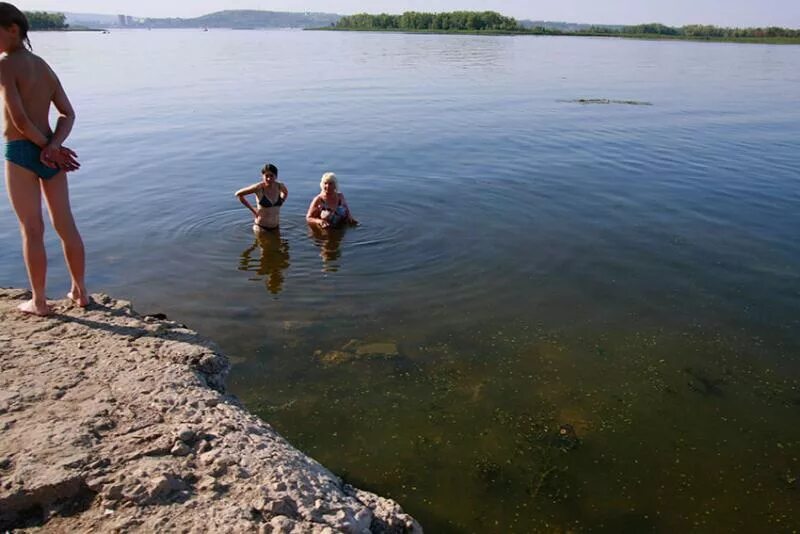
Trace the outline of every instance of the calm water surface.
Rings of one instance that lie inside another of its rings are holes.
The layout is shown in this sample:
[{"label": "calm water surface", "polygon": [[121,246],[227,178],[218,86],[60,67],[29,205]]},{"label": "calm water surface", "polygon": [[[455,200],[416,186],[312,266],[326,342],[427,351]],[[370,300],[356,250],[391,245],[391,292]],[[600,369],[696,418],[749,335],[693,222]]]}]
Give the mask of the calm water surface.
[{"label": "calm water surface", "polygon": [[[296,444],[350,482],[395,498],[431,532],[558,532],[793,531],[800,522],[800,323],[800,47],[573,38],[440,36],[282,31],[122,31],[111,33],[33,34],[34,48],[54,64],[80,116],[71,142],[85,166],[71,178],[73,205],[89,250],[91,288],[134,300],[141,312],[163,311],[216,340],[235,362],[228,384],[248,405]],[[264,160],[275,161],[290,192],[279,236],[257,243],[233,191],[256,180]],[[322,172],[335,171],[361,226],[331,236],[311,234],[302,218]],[[6,200],[0,215],[0,283],[26,285],[15,221]],[[50,231],[50,293],[54,298],[67,289],[65,270]],[[609,99],[642,104],[580,104],[575,99]]]}]

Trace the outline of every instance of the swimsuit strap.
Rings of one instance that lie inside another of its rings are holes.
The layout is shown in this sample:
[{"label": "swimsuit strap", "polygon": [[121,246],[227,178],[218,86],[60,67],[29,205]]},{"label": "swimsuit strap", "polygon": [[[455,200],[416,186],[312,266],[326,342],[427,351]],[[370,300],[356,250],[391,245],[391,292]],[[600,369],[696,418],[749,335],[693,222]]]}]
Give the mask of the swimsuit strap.
[{"label": "swimsuit strap", "polygon": [[[321,198],[323,204],[323,208],[328,210],[331,211],[331,209],[323,195]],[[338,208],[341,204],[341,194],[337,192],[337,203],[336,208]]]}]

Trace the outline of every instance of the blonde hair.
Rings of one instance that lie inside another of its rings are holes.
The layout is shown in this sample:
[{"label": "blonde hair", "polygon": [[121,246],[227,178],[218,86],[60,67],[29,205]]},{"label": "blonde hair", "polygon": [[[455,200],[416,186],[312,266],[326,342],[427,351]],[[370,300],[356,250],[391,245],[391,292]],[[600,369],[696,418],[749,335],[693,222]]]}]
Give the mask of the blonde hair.
[{"label": "blonde hair", "polygon": [[331,172],[325,172],[322,176],[320,183],[320,187],[324,192],[324,185],[329,182],[334,184],[335,190],[338,191],[338,182],[335,173]]}]

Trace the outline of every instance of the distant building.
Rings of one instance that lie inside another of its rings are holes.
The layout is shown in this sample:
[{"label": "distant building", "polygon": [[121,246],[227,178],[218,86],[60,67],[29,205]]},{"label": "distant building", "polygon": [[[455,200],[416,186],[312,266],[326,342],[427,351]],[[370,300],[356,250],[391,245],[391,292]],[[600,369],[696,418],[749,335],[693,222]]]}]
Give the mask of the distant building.
[{"label": "distant building", "polygon": [[118,15],[118,22],[119,26],[126,26],[126,15],[125,15],[122,14]]}]

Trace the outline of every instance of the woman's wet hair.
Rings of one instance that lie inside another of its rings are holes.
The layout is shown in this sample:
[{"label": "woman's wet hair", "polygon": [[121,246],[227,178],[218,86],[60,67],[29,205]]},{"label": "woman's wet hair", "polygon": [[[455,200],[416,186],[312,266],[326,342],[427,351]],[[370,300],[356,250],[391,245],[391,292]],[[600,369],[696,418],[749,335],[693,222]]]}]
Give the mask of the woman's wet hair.
[{"label": "woman's wet hair", "polygon": [[325,172],[322,176],[320,183],[320,188],[324,191],[324,184],[330,182],[334,184],[334,188],[338,191],[338,181],[334,172]]},{"label": "woman's wet hair", "polygon": [[0,26],[8,29],[15,24],[18,26],[19,30],[20,40],[29,50],[32,49],[28,36],[29,27],[29,23],[25,14],[12,4],[4,2],[0,2]]},{"label": "woman's wet hair", "polygon": [[278,175],[278,169],[274,164],[270,163],[266,163],[263,167],[261,171],[262,175],[268,172],[272,173],[276,178]]}]

